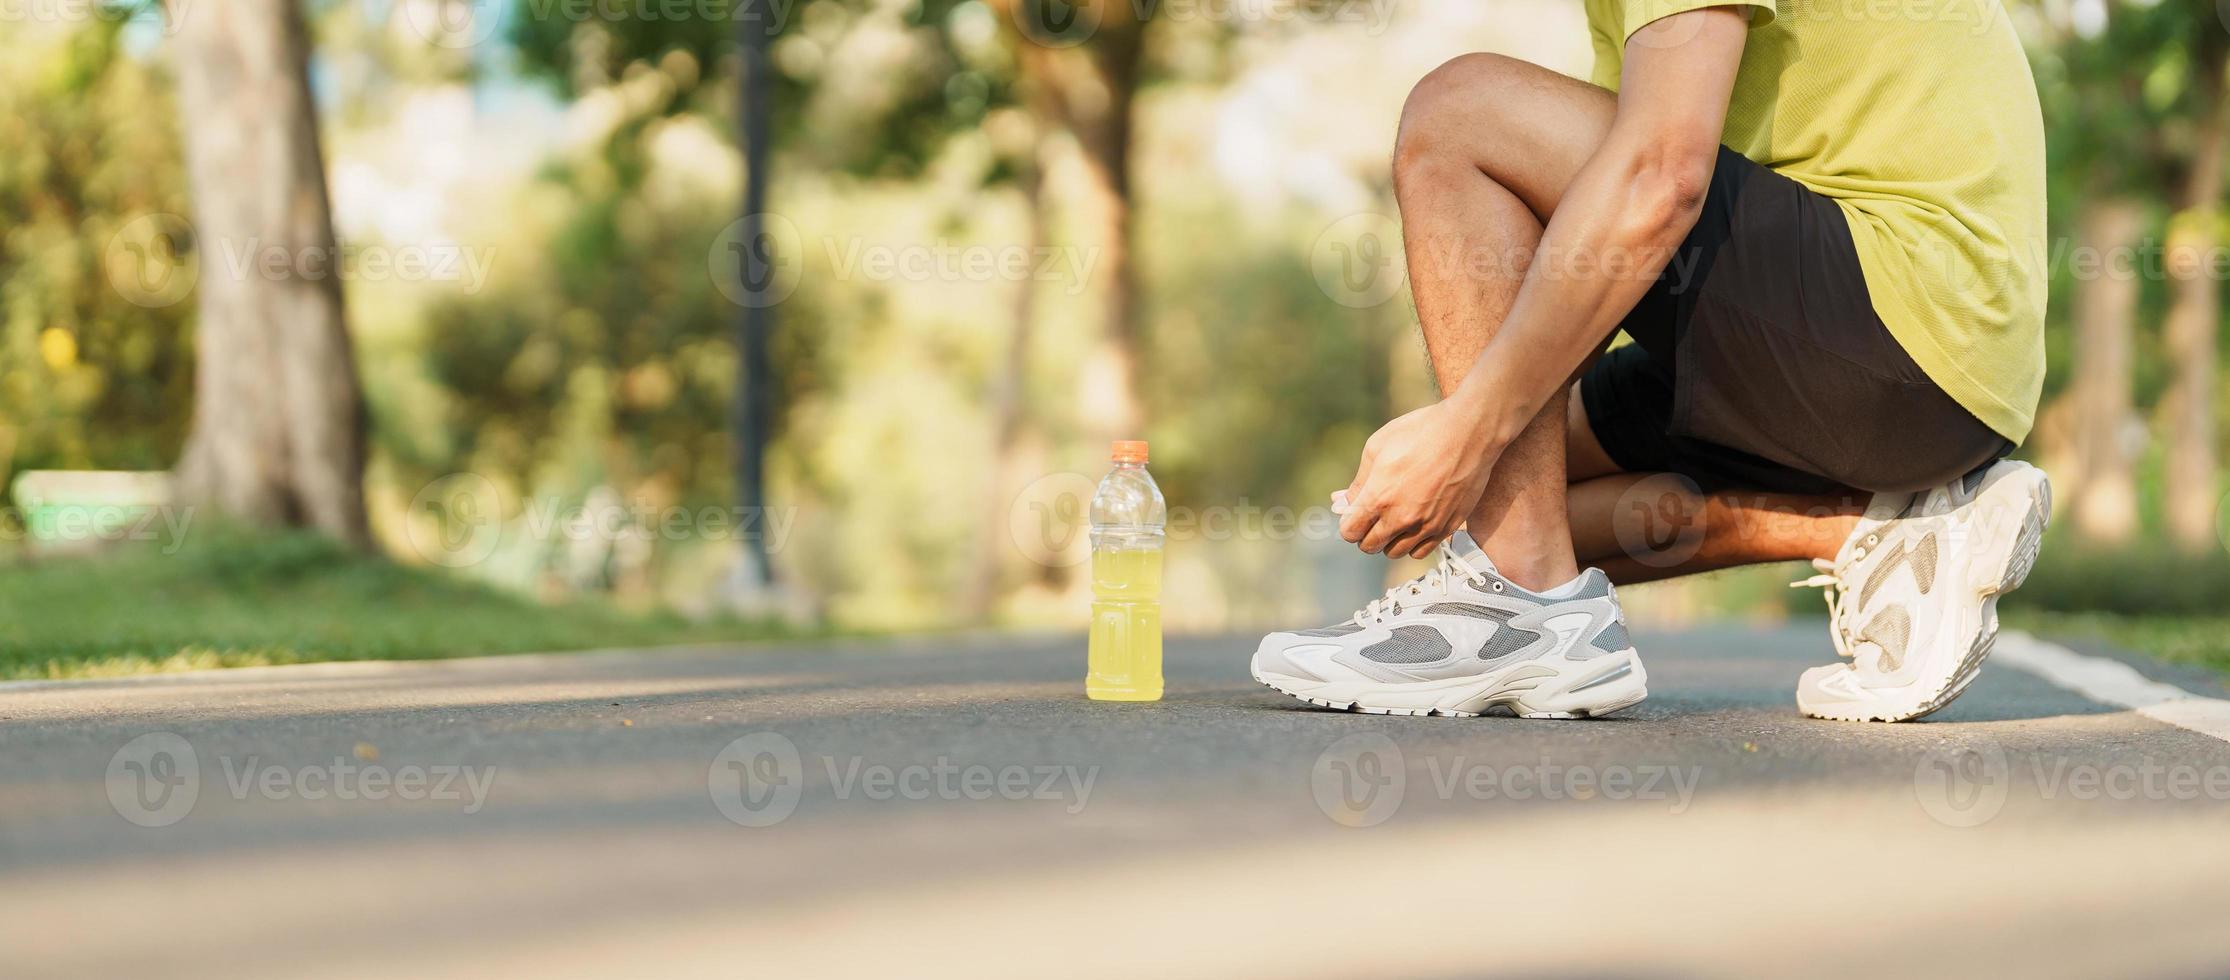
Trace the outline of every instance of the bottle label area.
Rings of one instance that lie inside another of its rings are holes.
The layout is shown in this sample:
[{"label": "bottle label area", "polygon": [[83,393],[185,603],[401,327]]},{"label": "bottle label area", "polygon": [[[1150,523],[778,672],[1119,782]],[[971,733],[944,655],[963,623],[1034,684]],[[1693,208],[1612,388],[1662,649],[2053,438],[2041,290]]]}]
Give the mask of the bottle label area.
[{"label": "bottle label area", "polygon": [[1087,695],[1099,700],[1157,700],[1162,694],[1162,641],[1159,604],[1154,602],[1097,601],[1093,605],[1088,647]]}]

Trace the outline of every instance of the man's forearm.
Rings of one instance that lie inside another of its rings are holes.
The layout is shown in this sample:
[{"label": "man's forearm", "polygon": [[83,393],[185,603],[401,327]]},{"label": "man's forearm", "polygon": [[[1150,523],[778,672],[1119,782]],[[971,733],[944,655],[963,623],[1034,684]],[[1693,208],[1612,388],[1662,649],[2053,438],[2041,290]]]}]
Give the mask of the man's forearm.
[{"label": "man's forearm", "polygon": [[1575,177],[1548,225],[1504,323],[1485,347],[1450,400],[1477,423],[1481,438],[1496,448],[1510,443],[1618,324],[1663,269],[1697,219],[1717,147],[1674,146],[1616,131]]}]

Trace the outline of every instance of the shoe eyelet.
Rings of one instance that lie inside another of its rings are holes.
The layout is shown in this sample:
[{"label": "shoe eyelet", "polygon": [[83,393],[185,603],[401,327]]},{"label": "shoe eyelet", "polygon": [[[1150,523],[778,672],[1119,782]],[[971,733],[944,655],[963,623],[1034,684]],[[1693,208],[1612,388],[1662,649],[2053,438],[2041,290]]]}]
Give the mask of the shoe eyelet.
[{"label": "shoe eyelet", "polygon": [[1878,535],[1874,534],[1869,534],[1866,539],[1866,544],[1870,546],[1875,545],[1879,543]]},{"label": "shoe eyelet", "polygon": [[1504,583],[1497,581],[1492,583],[1492,592],[1501,593],[1505,591]]}]

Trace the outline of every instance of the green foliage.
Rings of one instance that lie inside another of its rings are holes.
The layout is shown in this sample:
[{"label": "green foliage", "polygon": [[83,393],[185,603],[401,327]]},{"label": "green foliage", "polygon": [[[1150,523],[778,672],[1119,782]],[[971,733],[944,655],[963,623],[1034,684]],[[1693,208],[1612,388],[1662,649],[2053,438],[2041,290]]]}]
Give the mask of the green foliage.
[{"label": "green foliage", "polygon": [[726,218],[720,211],[662,212],[646,199],[640,133],[616,138],[607,160],[587,163],[618,177],[610,182],[573,180],[575,171],[560,166],[548,180],[568,201],[547,254],[508,274],[490,292],[436,304],[424,322],[423,355],[428,375],[445,393],[453,437],[450,458],[419,460],[413,476],[428,478],[460,468],[509,476],[514,486],[533,486],[539,466],[572,456],[624,490],[655,481],[669,500],[723,502],[726,454],[721,441],[733,381],[728,306],[706,273],[707,256]]},{"label": "green foliage", "polygon": [[184,227],[164,217],[188,214],[170,85],[148,63],[123,51],[120,22],[100,18],[60,39],[27,27],[0,32],[0,213],[0,455],[16,468],[59,467],[164,468],[183,440],[192,381],[188,320],[192,294],[163,305],[138,305],[112,284],[110,274],[132,274],[130,245],[158,245],[190,256],[192,241],[148,231]]},{"label": "green foliage", "polygon": [[2048,538],[2038,564],[2024,586],[2004,601],[2009,608],[2062,611],[2095,611],[2137,616],[2211,616],[2224,614],[2226,597],[2230,597],[2230,557],[2219,551],[2191,556],[2152,542],[2114,550],[2088,549],[2056,532]]},{"label": "green foliage", "polygon": [[2031,48],[2031,58],[2045,115],[2048,162],[2052,175],[2068,179],[2061,187],[2074,195],[2119,194],[2154,197],[2173,182],[2178,170],[2175,151],[2190,140],[2191,45],[2207,34],[2223,32],[2209,4],[2114,4],[2103,30],[2096,37],[2064,36]]},{"label": "green foliage", "polygon": [[[2219,65],[2230,37],[2213,3],[2109,3],[2103,26],[2094,36],[2056,30],[2029,46],[2044,115],[2053,259],[2065,259],[2086,203],[2117,197],[2146,209],[2144,236],[2156,246],[2166,239],[2166,226],[2176,209],[2198,146],[2206,65]],[[2054,262],[2045,402],[2059,394],[2072,369],[2071,298],[2082,288],[2071,262]],[[2158,330],[2142,330],[2135,339],[2134,392],[2139,404],[2154,402],[2166,384],[2169,371]],[[2166,277],[2155,270],[2140,285],[2138,323],[2159,324],[2168,301]],[[2137,243],[2094,243],[2109,248]]]},{"label": "green foliage", "polygon": [[1147,360],[1152,369],[1143,381],[1155,445],[1154,470],[1171,499],[1202,505],[1233,505],[1250,498],[1257,504],[1317,505],[1348,481],[1364,440],[1388,411],[1389,356],[1423,357],[1407,319],[1407,297],[1396,297],[1377,309],[1355,310],[1328,301],[1292,240],[1309,231],[1305,216],[1296,215],[1294,235],[1253,237],[1234,231],[1208,250],[1189,243],[1199,227],[1241,228],[1222,202],[1194,199],[1176,202],[1144,224],[1140,252],[1148,260]]},{"label": "green foliage", "polygon": [[236,529],[196,527],[175,553],[148,543],[91,556],[0,564],[0,678],[52,678],[332,660],[433,658],[520,652],[749,639],[782,634],[774,625],[732,621],[691,623],[671,615],[629,615],[594,599],[549,607],[482,585],[353,553],[323,537],[307,533],[255,534]]},{"label": "green foliage", "polygon": [[676,105],[709,110],[724,125],[731,125],[739,38],[770,10],[776,143],[812,169],[894,177],[916,177],[949,135],[980,125],[988,111],[1012,103],[1012,65],[1002,48],[965,39],[989,34],[954,26],[979,24],[989,15],[983,4],[966,0],[927,0],[898,7],[866,0],[738,0],[689,6],[717,16],[644,17],[627,5],[584,4],[588,17],[540,16],[539,11],[568,9],[547,0],[512,0],[507,33],[524,74],[547,83],[562,97],[576,99],[656,65],[677,76]]},{"label": "green foliage", "polygon": [[[553,3],[548,0],[516,0],[506,15],[507,34],[527,74],[547,80],[563,94],[573,97],[616,80],[637,63],[655,64],[675,51],[686,55],[697,65],[712,65],[733,52],[742,19],[639,16],[635,7],[600,3],[584,4]],[[688,9],[745,9],[749,0],[734,0],[726,5],[692,4]],[[590,16],[583,18],[557,15],[576,9]]]}]

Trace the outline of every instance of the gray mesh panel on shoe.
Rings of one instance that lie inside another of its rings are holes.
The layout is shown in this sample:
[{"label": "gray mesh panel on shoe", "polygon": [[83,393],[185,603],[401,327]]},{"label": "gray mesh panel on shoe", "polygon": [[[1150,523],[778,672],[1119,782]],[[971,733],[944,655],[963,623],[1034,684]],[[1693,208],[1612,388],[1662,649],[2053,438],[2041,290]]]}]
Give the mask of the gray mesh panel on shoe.
[{"label": "gray mesh panel on shoe", "polygon": [[1511,612],[1472,603],[1446,602],[1437,602],[1421,610],[1426,614],[1454,615],[1500,622],[1506,622],[1516,614]]},{"label": "gray mesh panel on shoe", "polygon": [[1627,649],[1632,645],[1629,633],[1621,621],[1614,620],[1592,639],[1591,645],[1607,652],[1615,652]]},{"label": "gray mesh panel on shoe", "polygon": [[1937,565],[1939,554],[1936,534],[1932,531],[1923,537],[1921,544],[1914,551],[1911,558],[1919,586],[1919,591],[1924,595],[1930,594],[1936,580]]},{"label": "gray mesh panel on shoe", "polygon": [[1540,633],[1506,625],[1497,630],[1482,646],[1478,654],[1479,659],[1486,660],[1499,659],[1527,648],[1542,638]]},{"label": "gray mesh panel on shoe", "polygon": [[1452,651],[1448,641],[1435,629],[1424,626],[1402,626],[1394,629],[1390,638],[1365,648],[1360,652],[1365,659],[1380,663],[1409,664],[1431,663],[1446,659]]},{"label": "gray mesh panel on shoe", "polygon": [[1911,617],[1902,605],[1888,607],[1874,617],[1859,634],[1860,641],[1873,643],[1882,650],[1881,664],[1884,670],[1895,671],[1900,667],[1910,640]]},{"label": "gray mesh panel on shoe", "polygon": [[1876,593],[1899,567],[1909,564],[1909,571],[1915,578],[1921,595],[1929,594],[1934,585],[1938,559],[1938,541],[1934,531],[1921,536],[1917,544],[1899,543],[1896,550],[1869,574],[1859,594],[1859,604],[1862,609],[1869,604]]},{"label": "gray mesh panel on shoe", "polygon": [[1341,636],[1360,631],[1363,627],[1357,624],[1350,622],[1328,627],[1296,631],[1294,635],[1316,638],[1325,638]]}]

